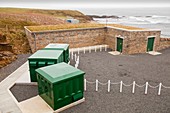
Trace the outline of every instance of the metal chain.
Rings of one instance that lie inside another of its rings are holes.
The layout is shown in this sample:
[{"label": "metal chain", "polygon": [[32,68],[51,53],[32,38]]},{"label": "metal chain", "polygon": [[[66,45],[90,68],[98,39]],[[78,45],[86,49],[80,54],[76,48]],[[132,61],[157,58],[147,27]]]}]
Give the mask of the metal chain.
[{"label": "metal chain", "polygon": [[166,88],[170,88],[170,87],[164,86],[162,83],[162,87]]},{"label": "metal chain", "polygon": [[127,85],[123,83],[121,83],[125,86],[130,86],[134,84],[132,83],[128,85]]},{"label": "metal chain", "polygon": [[87,83],[92,84],[97,83],[95,82],[87,81],[86,79],[86,81]]},{"label": "metal chain", "polygon": [[136,86],[141,87],[143,87],[147,84],[141,85],[139,85],[135,83]]},{"label": "metal chain", "polygon": [[[149,87],[154,88],[158,88],[159,86],[160,85],[154,86],[153,86],[149,84],[148,85]],[[103,83],[99,81],[97,82],[102,85],[107,85],[108,83],[109,82]],[[95,80],[94,82],[88,81],[86,80],[87,83],[91,84],[95,84],[96,82]],[[147,84],[141,85],[137,84],[136,83],[134,84],[139,87],[143,87]],[[127,85],[123,83],[121,83],[125,86],[132,86],[133,84],[134,83]],[[111,82],[110,84],[120,84],[120,82],[114,83]],[[170,87],[166,86],[165,87],[162,83],[162,87],[166,88],[170,88]]]},{"label": "metal chain", "polygon": [[159,85],[155,86],[151,86],[149,83],[148,86],[152,88],[156,88],[160,86]]},{"label": "metal chain", "polygon": [[109,83],[112,84],[120,84],[120,82],[116,82],[118,83]]},{"label": "metal chain", "polygon": [[98,81],[99,84],[103,85],[107,85],[108,83],[109,82],[103,83],[102,83]]}]

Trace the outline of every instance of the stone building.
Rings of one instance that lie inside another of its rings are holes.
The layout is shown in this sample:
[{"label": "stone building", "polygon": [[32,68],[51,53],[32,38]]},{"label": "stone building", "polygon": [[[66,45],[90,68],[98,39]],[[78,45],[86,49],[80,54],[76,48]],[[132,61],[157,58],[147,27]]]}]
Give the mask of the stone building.
[{"label": "stone building", "polygon": [[[122,53],[123,54],[128,54],[143,53],[151,51],[156,51],[160,50],[165,47],[159,44],[161,44],[161,40],[160,36],[161,32],[160,30],[152,29],[148,29],[129,27],[106,26],[99,26],[101,27],[77,28],[58,30],[49,30],[31,31],[29,28],[31,27],[25,27],[26,34],[32,51],[33,52],[40,49],[44,47],[50,43],[66,43],[70,44],[70,48],[74,48],[81,47],[97,45],[106,44],[114,51],[118,51]],[[166,45],[166,47],[170,47],[170,45]],[[165,39],[164,42],[165,44]]]}]

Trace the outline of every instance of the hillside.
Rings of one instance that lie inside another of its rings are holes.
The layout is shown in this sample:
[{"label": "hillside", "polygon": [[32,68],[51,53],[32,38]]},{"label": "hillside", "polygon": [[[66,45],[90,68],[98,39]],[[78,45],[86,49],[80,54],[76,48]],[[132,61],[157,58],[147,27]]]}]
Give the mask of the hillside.
[{"label": "hillside", "polygon": [[79,19],[81,23],[83,23],[91,21],[91,19],[80,12],[75,10],[50,10],[30,9],[10,8],[0,8],[0,68],[6,65],[12,61],[15,60],[17,54],[21,54],[30,52],[30,48],[24,30],[24,26],[28,26],[45,25],[50,25],[67,24],[65,19],[70,18],[74,18]]},{"label": "hillside", "polygon": [[0,8],[0,13],[12,14],[14,13],[22,15],[26,14],[30,14],[28,15],[33,14],[35,17],[35,15],[39,16],[37,15],[42,15],[54,18],[54,19],[58,18],[56,19],[63,19],[72,18],[79,19],[81,23],[84,22],[82,23],[86,22],[91,21],[91,18],[87,16],[86,16],[82,13],[76,10],[49,10],[33,9],[28,9],[12,8]]}]

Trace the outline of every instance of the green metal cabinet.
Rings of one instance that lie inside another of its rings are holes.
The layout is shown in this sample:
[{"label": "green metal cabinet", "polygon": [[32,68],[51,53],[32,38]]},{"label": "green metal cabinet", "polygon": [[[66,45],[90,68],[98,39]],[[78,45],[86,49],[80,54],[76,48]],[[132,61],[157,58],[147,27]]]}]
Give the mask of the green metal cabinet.
[{"label": "green metal cabinet", "polygon": [[43,67],[36,70],[38,83],[38,91],[40,96],[55,110],[74,102],[78,100],[83,98],[84,92],[84,72],[78,69],[74,68],[74,67],[63,62],[63,63],[56,64],[49,66]]},{"label": "green metal cabinet", "polygon": [[121,38],[117,38],[117,51],[122,52],[123,46],[123,39]]},{"label": "green metal cabinet", "polygon": [[64,61],[63,50],[38,50],[38,51],[33,54],[33,55],[28,58],[29,63],[29,67],[31,82],[37,82],[37,79],[35,69],[46,66],[56,64]]},{"label": "green metal cabinet", "polygon": [[147,49],[147,51],[153,51],[154,43],[154,39],[156,38],[152,37],[150,38],[148,38]]},{"label": "green metal cabinet", "polygon": [[64,50],[64,62],[68,63],[69,61],[69,44],[65,44],[57,43],[55,44],[49,44],[44,48],[42,49],[49,50]]}]

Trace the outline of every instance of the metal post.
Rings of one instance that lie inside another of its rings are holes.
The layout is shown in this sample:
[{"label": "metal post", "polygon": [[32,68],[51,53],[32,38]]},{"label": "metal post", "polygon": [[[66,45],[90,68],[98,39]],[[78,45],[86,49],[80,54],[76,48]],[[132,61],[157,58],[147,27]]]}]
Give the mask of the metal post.
[{"label": "metal post", "polygon": [[107,45],[105,45],[105,51],[107,51]]},{"label": "metal post", "polygon": [[77,58],[77,57],[76,53],[75,56],[75,62]]},{"label": "metal post", "polygon": [[76,62],[75,67],[76,69],[78,66]]},{"label": "metal post", "polygon": [[86,79],[84,79],[84,90],[86,91],[87,90],[86,87]]},{"label": "metal post", "polygon": [[162,94],[161,93],[161,89],[162,83],[160,83],[159,86],[158,95]]},{"label": "metal post", "polygon": [[148,88],[148,82],[146,82],[145,93],[146,94],[147,94]]},{"label": "metal post", "polygon": [[89,53],[91,53],[91,47],[89,45]]},{"label": "metal post", "polygon": [[120,92],[122,92],[122,90],[123,82],[121,80],[120,85]]},{"label": "metal post", "polygon": [[98,91],[98,80],[96,80],[96,91]]},{"label": "metal post", "polygon": [[132,93],[136,92],[135,91],[135,81],[133,81],[133,84]]},{"label": "metal post", "polygon": [[108,81],[108,92],[110,92],[110,83],[111,83],[109,79]]},{"label": "metal post", "polygon": [[100,44],[100,51],[102,51],[102,46]]}]

